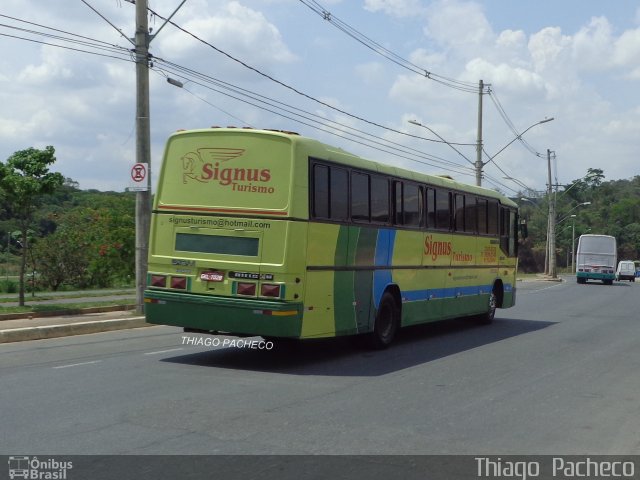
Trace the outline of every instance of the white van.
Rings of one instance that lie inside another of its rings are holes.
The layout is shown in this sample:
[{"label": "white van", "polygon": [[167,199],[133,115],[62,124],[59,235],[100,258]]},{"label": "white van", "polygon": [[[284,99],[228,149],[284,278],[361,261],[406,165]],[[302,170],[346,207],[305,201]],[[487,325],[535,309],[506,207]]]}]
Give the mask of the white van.
[{"label": "white van", "polygon": [[616,280],[627,280],[635,282],[635,263],[632,261],[620,261],[617,268],[616,275]]}]

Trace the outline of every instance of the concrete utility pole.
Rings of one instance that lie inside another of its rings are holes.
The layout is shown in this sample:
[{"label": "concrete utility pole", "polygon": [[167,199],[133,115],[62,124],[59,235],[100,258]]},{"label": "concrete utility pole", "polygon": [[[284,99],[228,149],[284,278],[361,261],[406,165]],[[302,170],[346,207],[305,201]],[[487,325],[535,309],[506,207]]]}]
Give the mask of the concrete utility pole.
[{"label": "concrete utility pole", "polygon": [[548,255],[549,263],[548,274],[553,278],[557,278],[556,261],[556,245],[555,238],[556,216],[556,211],[555,198],[552,198],[553,188],[551,172],[551,157],[552,151],[547,148],[548,172],[548,201],[549,205],[548,224]]},{"label": "concrete utility pole", "polygon": [[478,115],[477,143],[477,156],[475,164],[476,184],[477,186],[481,186],[482,180],[482,170],[483,166],[482,157],[482,120],[483,114],[482,110],[483,104],[483,95],[484,85],[483,80],[479,80],[479,92]]},{"label": "concrete utility pole", "polygon": [[144,294],[148,264],[148,241],[150,225],[151,207],[151,173],[149,93],[149,75],[148,64],[149,40],[147,0],[136,0],[136,21],[135,42],[136,64],[136,162],[146,166],[147,191],[136,192],[136,248],[135,252],[136,272],[136,312],[141,315],[144,311]]}]

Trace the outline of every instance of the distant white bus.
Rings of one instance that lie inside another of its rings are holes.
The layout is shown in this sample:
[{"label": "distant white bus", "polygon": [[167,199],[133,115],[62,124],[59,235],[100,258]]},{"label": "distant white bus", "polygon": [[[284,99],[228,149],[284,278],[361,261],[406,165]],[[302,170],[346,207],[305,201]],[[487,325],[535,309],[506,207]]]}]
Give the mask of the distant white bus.
[{"label": "distant white bus", "polygon": [[590,279],[602,281],[606,285],[612,285],[615,278],[617,259],[617,247],[615,237],[604,235],[598,235],[589,234],[585,235],[581,235],[578,242],[576,257],[576,268],[577,282],[581,284],[585,283]]}]

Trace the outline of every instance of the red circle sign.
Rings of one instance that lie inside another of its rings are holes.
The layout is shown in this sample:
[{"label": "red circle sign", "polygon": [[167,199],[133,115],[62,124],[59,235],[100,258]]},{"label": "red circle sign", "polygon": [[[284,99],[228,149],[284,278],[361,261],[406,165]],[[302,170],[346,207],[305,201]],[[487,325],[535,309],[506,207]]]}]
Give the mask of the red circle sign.
[{"label": "red circle sign", "polygon": [[136,163],[133,167],[131,171],[131,178],[136,182],[142,182],[145,180],[146,176],[146,168],[145,164],[141,163]]}]

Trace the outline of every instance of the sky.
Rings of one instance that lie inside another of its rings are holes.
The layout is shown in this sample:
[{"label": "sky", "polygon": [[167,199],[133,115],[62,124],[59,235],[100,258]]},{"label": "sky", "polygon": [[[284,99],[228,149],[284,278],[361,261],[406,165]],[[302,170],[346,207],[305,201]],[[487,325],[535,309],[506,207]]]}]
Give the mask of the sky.
[{"label": "sky", "polygon": [[[294,131],[376,161],[426,173],[448,175],[459,181],[474,184],[480,98],[482,106],[483,185],[513,196],[538,194],[547,188],[550,162],[553,184],[568,185],[586,175],[589,168],[603,169],[606,180],[629,179],[640,174],[640,5],[634,0],[432,0],[186,0],[166,27],[160,28],[182,0],[149,0],[151,33],[160,31],[149,46],[154,59],[150,73],[151,167],[154,190],[165,140],[174,130],[220,126],[246,126]],[[128,0],[1,0],[0,23],[0,162],[22,148],[55,146],[57,160],[52,168],[87,189],[123,191],[131,184],[130,171],[136,160],[136,76],[130,52],[135,29],[135,6]],[[183,83],[182,89],[167,82],[168,77]],[[484,81],[483,96],[479,95],[479,81]]]}]

